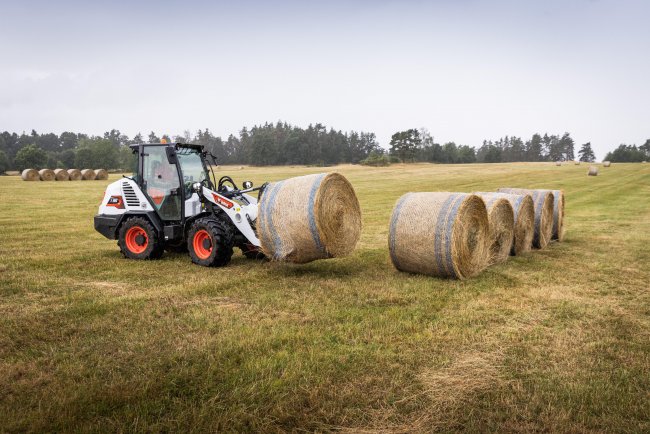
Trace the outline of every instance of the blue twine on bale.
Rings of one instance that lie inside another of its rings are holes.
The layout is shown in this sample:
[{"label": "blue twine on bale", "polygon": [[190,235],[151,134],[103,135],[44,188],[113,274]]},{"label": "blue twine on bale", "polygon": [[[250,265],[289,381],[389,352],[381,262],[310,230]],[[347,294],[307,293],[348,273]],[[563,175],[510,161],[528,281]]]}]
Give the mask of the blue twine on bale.
[{"label": "blue twine on bale", "polygon": [[309,200],[308,205],[308,216],[310,231],[313,239],[316,246],[321,252],[325,252],[316,223],[314,211],[314,206],[316,193],[320,185],[326,174],[319,174],[316,178],[310,190]]}]

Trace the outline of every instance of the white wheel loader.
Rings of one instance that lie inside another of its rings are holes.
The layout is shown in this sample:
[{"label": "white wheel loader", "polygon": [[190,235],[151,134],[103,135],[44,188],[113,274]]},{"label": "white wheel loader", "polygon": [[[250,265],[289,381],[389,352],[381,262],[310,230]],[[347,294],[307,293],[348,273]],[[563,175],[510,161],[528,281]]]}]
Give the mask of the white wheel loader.
[{"label": "white wheel loader", "polygon": [[164,250],[187,251],[194,263],[205,266],[224,266],[230,261],[234,247],[239,247],[247,258],[263,258],[255,228],[258,212],[258,199],[249,194],[258,190],[261,197],[266,184],[254,189],[251,181],[245,181],[241,190],[230,177],[224,176],[217,182],[203,146],[188,144],[148,144],[131,145],[136,166],[132,177],[124,177],[108,186],[94,221],[95,229],[109,239],[116,239],[123,256],[132,259],[159,259]]}]

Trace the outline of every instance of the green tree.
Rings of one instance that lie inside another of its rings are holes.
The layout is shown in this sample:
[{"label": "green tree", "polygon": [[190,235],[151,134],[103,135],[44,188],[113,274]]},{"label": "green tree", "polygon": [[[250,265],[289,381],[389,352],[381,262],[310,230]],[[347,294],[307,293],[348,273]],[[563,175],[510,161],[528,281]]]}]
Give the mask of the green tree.
[{"label": "green tree", "polygon": [[48,157],[45,151],[33,144],[31,144],[24,147],[18,151],[14,160],[14,163],[17,169],[21,171],[28,168],[32,168],[39,169],[44,168],[47,163]]},{"label": "green tree", "polygon": [[595,161],[596,158],[592,148],[590,142],[586,142],[588,143],[582,144],[580,149],[578,153],[579,157],[579,161],[586,162],[591,162]]},{"label": "green tree", "polygon": [[645,153],[634,145],[628,145],[622,144],[613,151],[608,153],[604,159],[614,162],[639,162],[643,161],[646,157]]},{"label": "green tree", "polygon": [[148,136],[148,143],[160,143],[160,139],[152,130]]},{"label": "green tree", "polygon": [[647,139],[645,143],[639,147],[639,151],[640,149],[644,153],[647,158],[650,158],[650,139]]},{"label": "green tree", "polygon": [[396,156],[404,162],[413,162],[421,146],[422,140],[419,131],[416,129],[409,129],[409,130],[398,132],[392,135],[390,143],[390,154]]},{"label": "green tree", "polygon": [[97,168],[114,169],[118,168],[118,158],[119,148],[113,145],[112,140],[97,137],[86,139],[79,140],[79,148],[75,160],[76,166],[80,168]]},{"label": "green tree", "polygon": [[9,171],[9,160],[5,152],[1,150],[0,151],[0,175],[4,174],[8,169]]}]

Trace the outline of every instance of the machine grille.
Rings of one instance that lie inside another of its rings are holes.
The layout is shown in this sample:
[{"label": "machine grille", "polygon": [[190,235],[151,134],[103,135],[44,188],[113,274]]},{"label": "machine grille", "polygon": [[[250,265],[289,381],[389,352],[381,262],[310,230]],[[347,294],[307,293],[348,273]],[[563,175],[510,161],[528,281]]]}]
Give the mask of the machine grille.
[{"label": "machine grille", "polygon": [[125,181],[122,185],[123,192],[126,203],[129,207],[139,207],[140,205],[138,198],[133,188],[129,183]]}]

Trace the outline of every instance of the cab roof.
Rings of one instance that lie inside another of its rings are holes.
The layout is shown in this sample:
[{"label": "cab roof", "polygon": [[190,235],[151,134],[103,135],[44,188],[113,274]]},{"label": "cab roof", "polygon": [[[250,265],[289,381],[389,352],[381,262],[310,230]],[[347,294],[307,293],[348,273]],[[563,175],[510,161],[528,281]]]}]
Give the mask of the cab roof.
[{"label": "cab roof", "polygon": [[203,152],[205,148],[201,145],[192,144],[178,143],[141,143],[137,144],[132,144],[128,146],[135,151],[141,146],[145,147],[146,146],[163,146],[174,147],[177,149],[183,148],[195,150],[199,152]]}]

